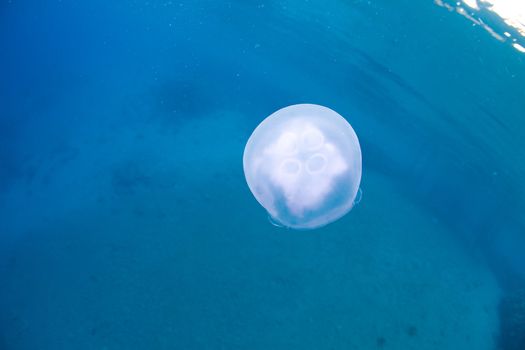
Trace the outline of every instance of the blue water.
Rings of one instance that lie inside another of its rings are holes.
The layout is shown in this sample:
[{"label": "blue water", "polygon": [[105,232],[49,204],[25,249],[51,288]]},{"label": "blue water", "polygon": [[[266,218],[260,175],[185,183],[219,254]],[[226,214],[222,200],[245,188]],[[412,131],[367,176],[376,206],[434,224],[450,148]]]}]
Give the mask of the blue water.
[{"label": "blue water", "polygon": [[[177,1],[7,1],[0,2],[0,350],[127,349],[525,349],[525,160],[525,55],[459,15],[429,1]],[[298,232],[272,226],[246,185],[242,169],[242,152],[253,129],[275,110],[295,103],[317,103],[334,109],[351,123],[360,139],[363,157],[362,200],[349,214],[335,223],[316,231]]]}]

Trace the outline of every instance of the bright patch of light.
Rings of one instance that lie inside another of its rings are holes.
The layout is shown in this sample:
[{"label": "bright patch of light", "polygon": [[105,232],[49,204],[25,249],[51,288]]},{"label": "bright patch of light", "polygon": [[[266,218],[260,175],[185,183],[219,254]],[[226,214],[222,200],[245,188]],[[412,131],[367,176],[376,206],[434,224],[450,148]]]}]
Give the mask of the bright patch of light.
[{"label": "bright patch of light", "polygon": [[525,37],[525,1],[521,0],[483,0],[482,3],[486,4],[487,8],[502,18],[503,21],[510,26],[516,29],[521,35]]},{"label": "bright patch of light", "polygon": [[513,43],[512,46],[519,51],[523,53],[525,53],[525,47],[522,46],[522,45],[515,43]]},{"label": "bright patch of light", "polygon": [[[525,0],[433,0],[436,4],[452,12],[456,12],[470,21],[475,25],[481,27],[497,40],[503,42],[509,42],[510,45],[520,52],[525,53]],[[499,25],[494,24],[493,15],[500,19],[503,28]],[[493,16],[488,16],[487,13],[492,14]]]},{"label": "bright patch of light", "polygon": [[463,0],[464,3],[471,8],[477,10],[479,10],[478,3],[477,5],[477,0]]}]

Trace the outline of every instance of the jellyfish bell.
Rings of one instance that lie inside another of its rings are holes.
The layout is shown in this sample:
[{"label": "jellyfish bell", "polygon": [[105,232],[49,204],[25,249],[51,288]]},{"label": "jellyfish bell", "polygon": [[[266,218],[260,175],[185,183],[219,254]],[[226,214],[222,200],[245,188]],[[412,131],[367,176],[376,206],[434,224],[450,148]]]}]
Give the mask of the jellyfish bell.
[{"label": "jellyfish bell", "polygon": [[283,108],[275,112],[260,123],[249,138],[244,151],[243,166],[247,183],[256,200],[265,208],[274,224],[296,229],[312,229],[324,226],[342,217],[351,210],[359,190],[362,169],[360,145],[357,136],[349,123],[340,115],[327,107],[311,104],[298,104]]}]

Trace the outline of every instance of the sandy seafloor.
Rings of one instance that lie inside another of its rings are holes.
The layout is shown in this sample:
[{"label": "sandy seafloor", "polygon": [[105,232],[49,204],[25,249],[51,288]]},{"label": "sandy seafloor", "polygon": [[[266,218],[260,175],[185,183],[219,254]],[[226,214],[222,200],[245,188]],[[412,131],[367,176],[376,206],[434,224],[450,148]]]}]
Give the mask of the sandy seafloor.
[{"label": "sandy seafloor", "polygon": [[[188,123],[175,133],[166,132],[154,125],[133,126],[111,135],[113,148],[122,152],[110,155],[117,168],[100,159],[95,180],[58,181],[51,192],[71,193],[77,186],[86,188],[85,199],[93,204],[71,210],[66,217],[46,220],[15,244],[7,267],[8,283],[3,286],[2,294],[4,334],[9,349],[53,348],[62,349],[207,349],[357,349],[382,347],[396,349],[491,349],[498,328],[497,307],[499,292],[494,278],[484,265],[467,257],[437,220],[409,201],[380,174],[368,171],[363,179],[363,200],[349,215],[334,224],[319,230],[294,232],[272,226],[245,186],[239,161],[245,138],[230,135],[247,123],[235,113],[219,112]],[[79,154],[69,165],[73,170],[95,160]],[[108,187],[106,195],[93,195],[90,188]],[[84,146],[104,148],[105,141]],[[202,155],[201,159],[187,159],[194,154]],[[64,179],[74,178],[64,170]]]},{"label": "sandy seafloor", "polygon": [[[0,208],[0,350],[123,349],[476,349],[495,349],[501,330],[499,308],[506,278],[520,270],[523,197],[520,130],[525,72],[523,56],[430,2],[410,7],[380,2],[325,2],[323,8],[297,1],[213,5],[209,3],[133,2],[123,5],[46,2],[32,6],[13,4],[0,6],[2,48],[10,48],[3,62],[1,139]],[[294,231],[272,226],[245,184],[241,157],[246,140],[259,121],[280,107],[299,102],[319,103],[334,108],[351,122],[363,144],[362,200],[346,217],[320,230]],[[494,240],[509,250],[492,250]],[[33,32],[29,23],[47,30]]]}]

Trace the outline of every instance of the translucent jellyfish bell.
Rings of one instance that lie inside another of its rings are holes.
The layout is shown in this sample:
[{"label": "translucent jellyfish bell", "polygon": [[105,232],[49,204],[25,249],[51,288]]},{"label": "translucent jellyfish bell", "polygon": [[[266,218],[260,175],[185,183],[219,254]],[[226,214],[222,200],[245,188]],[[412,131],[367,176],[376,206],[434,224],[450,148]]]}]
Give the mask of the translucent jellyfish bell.
[{"label": "translucent jellyfish bell", "polygon": [[273,221],[284,226],[297,229],[314,229],[328,224],[340,218],[352,209],[360,184],[362,167],[361,162],[361,151],[358,139],[351,125],[340,115],[327,107],[311,104],[299,104],[286,107],[277,111],[268,117],[254,130],[245,147],[243,159],[244,172],[249,188],[259,203],[267,210]]}]

